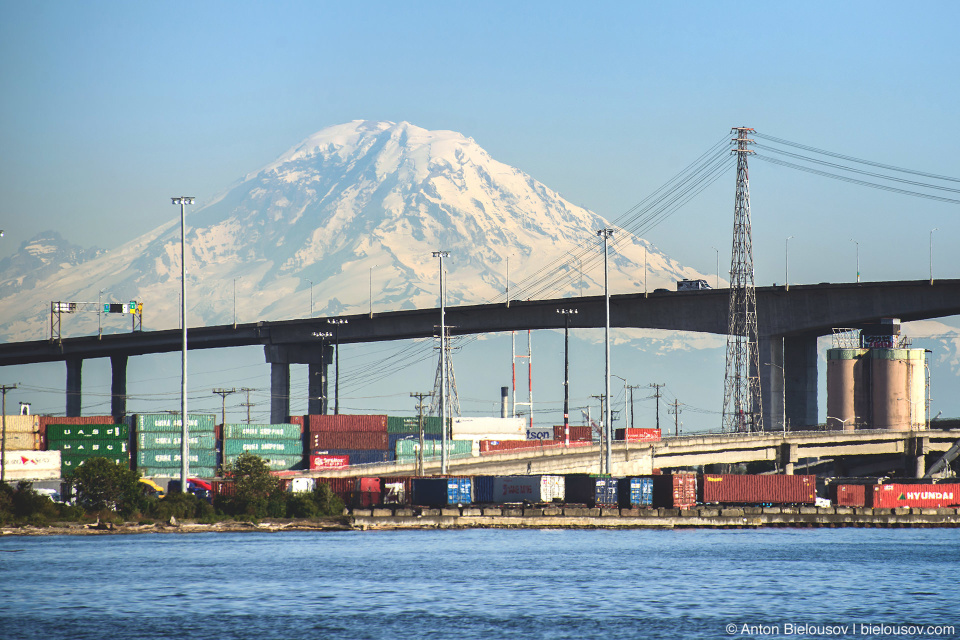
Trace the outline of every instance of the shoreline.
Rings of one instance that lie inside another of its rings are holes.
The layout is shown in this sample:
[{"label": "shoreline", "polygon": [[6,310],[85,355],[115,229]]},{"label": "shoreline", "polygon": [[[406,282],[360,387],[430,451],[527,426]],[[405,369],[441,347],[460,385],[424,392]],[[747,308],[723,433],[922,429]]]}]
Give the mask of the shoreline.
[{"label": "shoreline", "polygon": [[787,528],[921,528],[960,527],[960,508],[912,508],[880,509],[853,507],[697,507],[690,509],[633,509],[566,507],[518,507],[480,507],[347,509],[342,516],[320,520],[276,519],[260,522],[226,521],[208,524],[189,521],[145,524],[135,523],[56,524],[45,526],[0,527],[0,538],[10,536],[93,535],[129,535],[145,533],[166,533],[179,534],[221,532],[347,531],[492,528],[527,529],[673,529],[696,528],[728,529]]}]

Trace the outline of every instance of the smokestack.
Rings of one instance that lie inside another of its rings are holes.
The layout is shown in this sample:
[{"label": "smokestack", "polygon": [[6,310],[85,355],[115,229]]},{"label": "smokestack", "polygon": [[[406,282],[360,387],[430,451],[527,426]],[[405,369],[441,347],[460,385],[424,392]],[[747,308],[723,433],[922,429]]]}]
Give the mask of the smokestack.
[{"label": "smokestack", "polygon": [[504,386],[505,387],[501,387],[501,418],[508,418],[508,387]]}]

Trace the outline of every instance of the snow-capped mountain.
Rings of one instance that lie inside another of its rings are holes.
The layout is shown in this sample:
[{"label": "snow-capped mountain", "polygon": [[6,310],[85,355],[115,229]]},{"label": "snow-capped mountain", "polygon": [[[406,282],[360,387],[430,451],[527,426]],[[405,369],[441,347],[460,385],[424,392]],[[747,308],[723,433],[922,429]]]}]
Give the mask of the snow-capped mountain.
[{"label": "snow-capped mountain", "polygon": [[[503,300],[509,258],[511,298],[556,297],[578,293],[597,294],[602,290],[602,262],[596,230],[611,224],[597,214],[573,204],[518,169],[496,161],[473,140],[453,131],[429,131],[407,123],[357,121],[322,129],[258,171],[252,172],[212,201],[187,208],[187,297],[190,326],[232,323],[235,286],[238,322],[309,316],[312,284],[313,315],[389,310],[437,306],[438,264],[431,252],[441,249],[451,252],[447,260],[449,305]],[[32,281],[23,274],[0,272],[0,319],[7,340],[44,338],[49,300],[92,301],[103,288],[105,301],[143,300],[145,330],[178,327],[180,257],[179,210],[172,206],[170,221],[147,234],[90,260],[31,271]],[[676,279],[707,277],[668,258],[644,240],[622,232],[611,246],[611,291],[615,293],[674,286]],[[97,319],[78,316],[64,321],[64,336],[94,333]]]},{"label": "snow-capped mountain", "polygon": [[0,299],[8,297],[22,291],[31,289],[38,283],[62,270],[70,268],[103,254],[103,250],[96,248],[85,249],[79,246],[71,244],[65,240],[55,231],[45,231],[22,243],[15,254],[0,260]]}]

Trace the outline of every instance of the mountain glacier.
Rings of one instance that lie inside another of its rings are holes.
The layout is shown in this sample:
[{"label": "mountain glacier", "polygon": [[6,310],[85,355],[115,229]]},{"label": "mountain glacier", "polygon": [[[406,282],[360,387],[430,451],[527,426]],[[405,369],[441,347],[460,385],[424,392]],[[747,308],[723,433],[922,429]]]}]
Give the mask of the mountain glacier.
[{"label": "mountain glacier", "polygon": [[[512,298],[551,297],[602,293],[602,255],[596,231],[611,224],[601,216],[575,205],[520,170],[495,160],[472,139],[452,131],[429,131],[405,122],[355,121],[320,130],[208,202],[187,209],[187,319],[191,326],[233,323],[235,312],[239,322],[307,317],[312,313],[318,316],[436,306],[438,302],[438,263],[431,253],[441,248],[451,254],[444,264],[448,271],[448,305],[503,301],[509,277]],[[47,338],[49,301],[95,301],[102,288],[104,301],[142,300],[145,330],[178,327],[180,256],[179,211],[170,206],[170,221],[115,249],[31,272],[33,278],[0,263],[0,316],[6,341]],[[622,231],[611,247],[610,287],[613,294],[669,287],[678,279],[708,277],[669,258],[644,240]],[[63,336],[96,333],[96,316],[77,316],[64,320]],[[122,331],[125,327],[104,325],[105,332]]]}]

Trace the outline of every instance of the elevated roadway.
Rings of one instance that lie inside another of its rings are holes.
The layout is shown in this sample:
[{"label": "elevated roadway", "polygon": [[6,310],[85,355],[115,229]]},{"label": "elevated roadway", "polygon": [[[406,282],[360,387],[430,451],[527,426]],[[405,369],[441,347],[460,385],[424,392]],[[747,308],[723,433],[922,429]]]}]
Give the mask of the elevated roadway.
[{"label": "elevated roadway", "polygon": [[[789,424],[804,425],[817,423],[817,337],[828,334],[836,327],[858,327],[889,316],[908,321],[960,314],[960,280],[904,281],[757,287],[757,300],[761,342],[761,362],[779,366],[763,365],[764,425],[779,428],[779,416],[785,414]],[[272,421],[283,422],[289,413],[289,364],[310,364],[310,398],[326,397],[326,368],[330,362],[331,338],[318,338],[313,334],[337,330],[337,340],[344,344],[432,337],[439,322],[439,308],[341,316],[349,322],[335,327],[325,317],[189,328],[188,343],[190,350],[262,345],[271,368]],[[114,414],[125,414],[126,364],[128,357],[181,350],[179,329],[69,338],[55,343],[46,340],[0,344],[0,367],[63,360],[67,365],[67,415],[80,415],[81,363],[88,358],[112,358]],[[447,307],[447,322],[454,335],[562,328],[567,317],[572,328],[604,327],[604,297],[583,297]],[[611,325],[615,327],[674,330],[726,334],[729,289],[703,291],[638,293],[611,295]],[[326,411],[321,401],[311,400],[311,414]],[[555,311],[561,307],[578,309],[576,315],[562,316]]]},{"label": "elevated roadway", "polygon": [[[654,469],[673,469],[725,463],[735,464],[761,461],[778,463],[786,473],[792,474],[797,461],[818,458],[832,458],[839,475],[846,475],[848,462],[857,459],[881,459],[887,470],[891,465],[906,469],[908,474],[918,478],[924,476],[928,455],[931,463],[960,439],[960,430],[926,430],[914,431],[863,430],[857,431],[805,432],[737,434],[709,434],[667,438],[653,443],[614,442],[612,474],[616,476],[647,475]],[[450,475],[498,475],[599,473],[601,452],[600,445],[568,448],[558,447],[493,454],[447,461]],[[415,464],[385,464],[310,473],[316,476],[415,475]],[[427,475],[440,473],[439,461],[427,462],[424,469]]]}]

